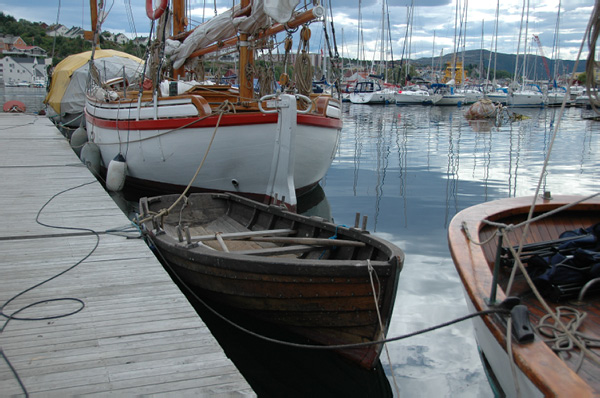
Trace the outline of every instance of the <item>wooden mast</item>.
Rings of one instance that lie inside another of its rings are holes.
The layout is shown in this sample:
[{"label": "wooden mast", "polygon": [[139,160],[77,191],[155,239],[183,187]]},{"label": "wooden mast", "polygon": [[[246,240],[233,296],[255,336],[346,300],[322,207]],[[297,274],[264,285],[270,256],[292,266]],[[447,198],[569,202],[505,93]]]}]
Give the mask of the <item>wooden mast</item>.
[{"label": "wooden mast", "polygon": [[[253,51],[249,48],[248,35],[247,33],[240,33],[238,42],[239,44],[240,57],[239,68],[239,89],[241,100],[248,100],[253,98],[253,75],[249,72],[254,61],[253,56]],[[241,10],[246,8],[250,5],[250,0],[241,0]]]},{"label": "wooden mast", "polygon": [[[185,16],[185,7],[184,0],[173,0],[173,36],[180,34],[184,32],[187,26],[187,22]],[[182,67],[173,70],[173,78],[176,80],[183,76],[185,74],[183,65]],[[89,1],[95,1],[91,0]]]},{"label": "wooden mast", "polygon": [[92,41],[93,47],[96,47],[99,39],[98,35],[96,35],[98,15],[97,4],[97,0],[90,0],[90,5],[91,27],[91,31],[84,31],[84,39]]}]

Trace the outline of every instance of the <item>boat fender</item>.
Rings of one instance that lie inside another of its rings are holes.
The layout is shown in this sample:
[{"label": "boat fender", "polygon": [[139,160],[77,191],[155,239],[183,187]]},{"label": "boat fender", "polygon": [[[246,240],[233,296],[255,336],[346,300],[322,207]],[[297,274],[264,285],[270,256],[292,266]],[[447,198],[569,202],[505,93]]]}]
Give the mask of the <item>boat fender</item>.
[{"label": "boat fender", "polygon": [[82,149],[85,144],[88,140],[86,129],[80,126],[75,130],[71,136],[70,144],[72,149],[74,150],[78,157],[80,157]]},{"label": "boat fender", "polygon": [[166,9],[168,4],[168,0],[161,0],[159,5],[157,9],[153,9],[153,0],[146,0],[146,12],[149,19],[154,21],[155,20],[161,17],[164,12]]},{"label": "boat fender", "polygon": [[26,108],[25,104],[23,102],[15,100],[13,100],[6,102],[3,106],[3,110],[4,112],[17,113],[21,113],[25,112]]},{"label": "boat fender", "polygon": [[127,168],[125,158],[119,153],[114,159],[109,162],[106,179],[106,186],[108,190],[112,191],[117,192],[123,189],[125,182],[126,172]]},{"label": "boat fender", "polygon": [[515,340],[520,344],[529,343],[534,340],[534,335],[532,327],[530,323],[529,314],[528,308],[524,305],[515,305],[511,311],[512,325],[512,332]]},{"label": "boat fender", "polygon": [[81,151],[81,160],[96,176],[100,174],[101,156],[99,146],[92,142],[87,142],[83,147]]}]

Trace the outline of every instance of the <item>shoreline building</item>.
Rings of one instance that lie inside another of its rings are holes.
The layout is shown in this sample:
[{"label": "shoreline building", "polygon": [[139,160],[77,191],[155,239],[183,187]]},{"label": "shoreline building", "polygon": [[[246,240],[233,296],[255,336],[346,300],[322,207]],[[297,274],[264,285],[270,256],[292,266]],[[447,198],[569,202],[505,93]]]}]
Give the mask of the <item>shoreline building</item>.
[{"label": "shoreline building", "polygon": [[26,44],[24,40],[18,36],[6,35],[0,37],[0,78],[0,84],[8,87],[23,86],[46,87],[48,78],[48,66],[51,65],[52,60],[48,58],[45,50],[40,47]]}]

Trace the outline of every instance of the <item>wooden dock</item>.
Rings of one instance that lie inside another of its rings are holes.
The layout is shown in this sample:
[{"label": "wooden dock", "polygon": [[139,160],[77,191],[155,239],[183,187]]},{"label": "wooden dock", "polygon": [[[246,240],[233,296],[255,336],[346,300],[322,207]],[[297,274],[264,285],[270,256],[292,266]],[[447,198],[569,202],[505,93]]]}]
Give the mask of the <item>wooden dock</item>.
[{"label": "wooden dock", "polygon": [[[0,347],[31,396],[115,395],[224,396],[256,396],[247,382],[224,353],[213,336],[144,242],[140,239],[131,239],[105,232],[130,225],[128,219],[72,151],[67,141],[46,117],[41,116],[0,113],[0,212],[2,223],[0,231],[0,306],[21,292],[72,267],[68,272],[18,297],[3,309],[4,314],[10,315],[38,301],[64,299],[40,303],[13,315],[22,318],[47,318],[76,311],[84,305],[82,310],[70,316],[40,320],[18,320],[0,316]],[[0,396],[24,395],[16,377],[0,356]],[[54,226],[91,229],[99,233],[99,239],[88,231],[52,228],[36,223],[38,212],[55,194],[79,186],[53,198],[38,217],[40,222]],[[93,250],[98,241],[98,247],[87,259],[75,265]]]}]

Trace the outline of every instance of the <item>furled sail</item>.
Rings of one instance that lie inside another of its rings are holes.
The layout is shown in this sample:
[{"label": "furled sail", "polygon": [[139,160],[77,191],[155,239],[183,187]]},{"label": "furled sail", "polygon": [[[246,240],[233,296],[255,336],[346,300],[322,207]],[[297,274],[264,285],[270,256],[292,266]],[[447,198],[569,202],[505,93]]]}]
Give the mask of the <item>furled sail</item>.
[{"label": "furled sail", "polygon": [[170,57],[175,69],[180,68],[194,51],[206,47],[211,44],[233,37],[240,31],[252,35],[269,26],[270,18],[279,23],[284,23],[289,21],[299,0],[253,0],[250,16],[242,15],[237,16],[240,10],[240,4],[199,26],[181,43],[173,40],[167,40],[165,54]]}]

